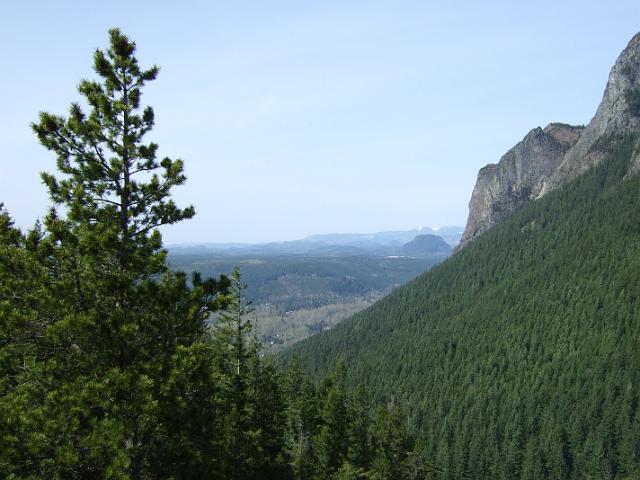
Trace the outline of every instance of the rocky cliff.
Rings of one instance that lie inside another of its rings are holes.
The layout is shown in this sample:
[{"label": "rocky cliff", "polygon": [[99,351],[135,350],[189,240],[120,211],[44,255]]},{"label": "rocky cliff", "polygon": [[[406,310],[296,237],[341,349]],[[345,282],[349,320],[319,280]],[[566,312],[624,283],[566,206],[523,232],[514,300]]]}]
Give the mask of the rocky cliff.
[{"label": "rocky cliff", "polygon": [[469,205],[469,215],[466,227],[461,240],[461,245],[464,245],[496,224],[502,221],[512,212],[528,201],[539,197],[548,178],[558,166],[570,148],[574,147],[584,128],[560,124],[551,124],[543,129],[538,127],[532,130],[517,144],[503,156],[497,164],[489,164],[479,171],[476,184]]},{"label": "rocky cliff", "polygon": [[[585,128],[555,123],[543,128],[535,128],[526,135],[523,140],[505,154],[498,163],[485,166],[479,172],[469,205],[469,218],[459,247],[462,247],[493,226],[505,219],[508,215],[528,201],[534,200],[572,180],[604,158],[606,147],[628,133],[640,131],[640,33],[635,35],[620,55],[610,73],[603,97],[594,117]],[[630,165],[628,175],[640,172],[640,147]]]}]

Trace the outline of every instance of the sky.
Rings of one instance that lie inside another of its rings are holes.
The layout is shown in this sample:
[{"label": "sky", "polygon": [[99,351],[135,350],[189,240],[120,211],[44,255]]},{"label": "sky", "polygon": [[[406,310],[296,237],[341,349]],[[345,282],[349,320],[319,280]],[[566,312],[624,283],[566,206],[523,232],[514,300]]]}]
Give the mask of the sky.
[{"label": "sky", "polygon": [[195,205],[197,217],[162,229],[165,243],[200,242],[260,242],[295,239],[317,233],[401,230],[424,226],[464,225],[478,169],[497,160],[531,129],[554,121],[586,125],[594,114],[616,57],[640,27],[640,2],[634,1],[401,1],[231,1],[181,2],[69,1],[4,2],[0,9],[0,198],[18,226],[27,228],[44,215],[50,204],[38,172],[55,170],[55,156],[40,145],[29,126],[42,110],[65,115],[70,103],[81,99],[75,88],[82,78],[96,78],[91,68],[93,50],[108,47],[107,29],[116,26],[136,42],[141,66],[160,65],[160,77],[145,88],[142,102],[154,107],[157,125],[147,137],[160,145],[159,155],[184,159],[188,182],[173,192],[178,205]]}]

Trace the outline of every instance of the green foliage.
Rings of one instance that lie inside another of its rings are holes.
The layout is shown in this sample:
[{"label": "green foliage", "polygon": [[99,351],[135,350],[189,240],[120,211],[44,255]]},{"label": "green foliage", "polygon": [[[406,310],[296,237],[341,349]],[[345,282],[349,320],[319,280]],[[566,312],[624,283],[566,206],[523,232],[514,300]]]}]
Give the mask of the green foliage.
[{"label": "green foliage", "polygon": [[[59,176],[42,174],[54,206],[45,218],[43,227],[37,226],[25,236],[13,229],[4,211],[0,219],[2,250],[0,300],[3,330],[0,358],[4,378],[0,395],[0,419],[3,417],[0,474],[17,478],[152,478],[159,477],[192,478],[212,469],[213,455],[205,456],[213,429],[210,395],[218,388],[213,382],[211,355],[205,321],[211,312],[224,306],[227,281],[192,277],[189,287],[185,274],[169,271],[157,227],[193,216],[193,208],[179,209],[169,198],[171,188],[184,182],[181,161],[155,160],[157,144],[141,142],[153,125],[153,111],[149,106],[140,112],[141,87],[157,75],[157,67],[141,71],[134,54],[136,45],[115,29],[110,31],[110,49],[94,54],[94,68],[101,82],[83,81],[78,88],[92,111],[86,116],[78,103],[71,106],[68,119],[43,112],[33,128],[44,147],[56,153]],[[62,205],[64,216],[55,209]]]},{"label": "green foliage", "polygon": [[293,357],[289,363],[285,378],[285,402],[288,406],[287,415],[286,449],[293,479],[425,479],[437,473],[432,464],[428,462],[424,446],[407,427],[407,418],[398,405],[391,404],[380,408],[374,418],[371,414],[373,407],[363,386],[352,389],[348,388],[347,380],[348,368],[344,362],[339,362],[333,371],[314,387],[300,367],[297,359]]},{"label": "green foliage", "polygon": [[318,434],[316,444],[319,467],[323,472],[332,473],[337,471],[345,460],[348,446],[348,434],[347,401],[345,389],[345,364],[340,364],[329,384],[323,390],[323,401],[321,407],[321,415],[322,425]]},{"label": "green foliage", "polygon": [[599,148],[609,147],[609,159],[567,186],[529,204],[445,262],[329,332],[296,344],[286,355],[299,355],[301,364],[319,378],[329,371],[333,358],[345,358],[350,365],[348,383],[365,382],[375,404],[393,397],[412,408],[410,419],[422,433],[427,458],[436,459],[443,478],[611,478],[637,475],[639,446],[637,432],[639,418],[640,353],[637,347],[640,304],[640,177],[622,181],[636,145],[636,137],[605,140]]},{"label": "green foliage", "polygon": [[288,457],[293,478],[298,479],[311,478],[314,468],[314,457],[312,440],[319,418],[319,407],[316,400],[316,390],[294,357],[289,363],[287,373],[284,380],[284,392],[286,400],[286,422],[284,438],[285,442],[285,452]]},{"label": "green foliage", "polygon": [[215,395],[217,406],[216,418],[221,428],[216,434],[219,444],[216,452],[222,477],[230,479],[269,478],[279,478],[286,469],[283,451],[284,445],[284,407],[279,374],[272,363],[261,360],[259,355],[260,345],[252,332],[251,309],[244,298],[242,281],[238,268],[232,273],[229,291],[229,302],[225,310],[218,314],[211,341],[215,353],[212,359],[214,363],[214,381],[219,388]]}]

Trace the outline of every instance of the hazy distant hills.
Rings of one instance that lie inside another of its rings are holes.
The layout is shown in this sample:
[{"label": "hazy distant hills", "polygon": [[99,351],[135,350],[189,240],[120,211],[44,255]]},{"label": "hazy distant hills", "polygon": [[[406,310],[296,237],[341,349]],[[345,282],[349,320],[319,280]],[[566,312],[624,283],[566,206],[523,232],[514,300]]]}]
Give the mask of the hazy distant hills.
[{"label": "hazy distant hills", "polygon": [[453,246],[457,245],[464,229],[459,226],[434,228],[426,227],[419,227],[415,229],[404,231],[388,231],[373,233],[340,233],[313,235],[305,238],[304,240],[314,242],[321,242],[334,245],[353,245],[355,246],[368,245],[398,246],[408,243],[416,237],[420,235],[430,234],[439,236],[446,242]]},{"label": "hazy distant hills", "polygon": [[434,249],[440,253],[426,254],[434,245],[428,244],[426,249],[412,250],[409,255],[374,255],[278,254],[273,253],[258,255],[248,253],[233,255],[227,253],[203,252],[175,254],[170,251],[169,262],[174,268],[188,272],[199,271],[205,276],[217,276],[222,273],[230,273],[236,266],[240,268],[243,281],[247,286],[246,295],[255,308],[262,340],[268,351],[275,351],[318,332],[332,328],[341,321],[368,306],[395,288],[414,278],[446,258],[452,249],[439,237],[434,237],[441,243]]},{"label": "hazy distant hills", "polygon": [[[307,255],[401,255],[400,247],[417,237],[425,234],[436,235],[444,240],[449,245],[454,246],[458,244],[464,229],[460,227],[445,227],[439,228],[419,227],[415,229],[404,231],[390,231],[371,233],[337,233],[313,235],[299,240],[265,243],[261,244],[231,243],[186,243],[167,246],[173,254],[215,253],[235,256],[240,255],[300,254]],[[423,250],[422,255],[431,254]]]},{"label": "hazy distant hills", "polygon": [[451,253],[451,245],[445,242],[442,237],[435,235],[419,235],[409,242],[400,247],[399,251],[402,255],[409,256],[416,256],[416,257],[428,255],[442,254],[445,255]]}]

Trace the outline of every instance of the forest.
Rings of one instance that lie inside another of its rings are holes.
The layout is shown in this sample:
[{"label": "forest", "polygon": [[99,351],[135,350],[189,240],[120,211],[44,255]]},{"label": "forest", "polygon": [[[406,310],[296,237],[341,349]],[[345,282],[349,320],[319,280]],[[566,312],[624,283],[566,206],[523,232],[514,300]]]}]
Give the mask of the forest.
[{"label": "forest", "polygon": [[216,277],[223,273],[231,272],[237,265],[241,269],[244,282],[247,286],[245,293],[254,308],[253,314],[257,320],[257,330],[265,353],[274,353],[310,335],[330,328],[379,299],[396,287],[409,281],[444,259],[449,252],[397,257],[366,252],[357,255],[341,253],[324,254],[310,253],[301,254],[289,253],[268,254],[263,252],[256,254],[228,254],[203,251],[199,253],[177,253],[169,249],[168,261],[171,268],[189,273],[197,271],[204,276]]},{"label": "forest", "polygon": [[[0,477],[10,479],[235,479],[424,478],[437,469],[425,460],[423,444],[408,430],[405,415],[396,402],[374,407],[362,386],[351,389],[346,380],[346,366],[342,363],[320,381],[313,383],[294,361],[283,371],[261,353],[239,271],[209,279],[196,272],[190,276],[169,268],[158,228],[193,217],[194,207],[179,208],[170,197],[172,188],[185,183],[182,160],[157,159],[158,144],[142,139],[154,127],[154,109],[141,106],[142,87],[157,77],[159,67],[141,68],[135,55],[135,43],[113,28],[108,49],[94,52],[94,69],[100,80],[83,80],[77,88],[86,104],[72,103],[67,117],[43,112],[32,127],[42,145],[55,154],[58,174],[42,173],[52,205],[45,218],[25,233],[15,227],[8,211],[0,207]],[[213,328],[207,322],[213,313],[216,319]]]},{"label": "forest", "polygon": [[230,273],[236,265],[240,267],[247,286],[246,294],[249,300],[256,305],[270,304],[278,308],[280,313],[301,308],[313,308],[355,298],[378,297],[396,287],[414,278],[445,258],[446,254],[417,257],[388,258],[384,256],[366,255],[335,255],[329,256],[301,255],[227,256],[211,254],[181,255],[169,253],[169,262],[172,268],[187,272],[198,271],[205,275],[216,277],[221,273]]},{"label": "forest", "polygon": [[638,147],[638,135],[629,134],[601,139],[597,147],[608,150],[608,159],[571,183],[522,208],[443,263],[327,333],[307,339],[285,352],[280,360],[285,364],[288,356],[298,354],[302,366],[318,378],[330,369],[334,357],[344,358],[349,366],[348,381],[365,383],[373,401],[383,403],[392,397],[409,410],[409,419],[425,443],[427,455],[443,471],[440,478],[567,479],[628,479],[640,477],[640,352],[638,348],[640,323],[640,178],[624,178],[631,158]]}]

